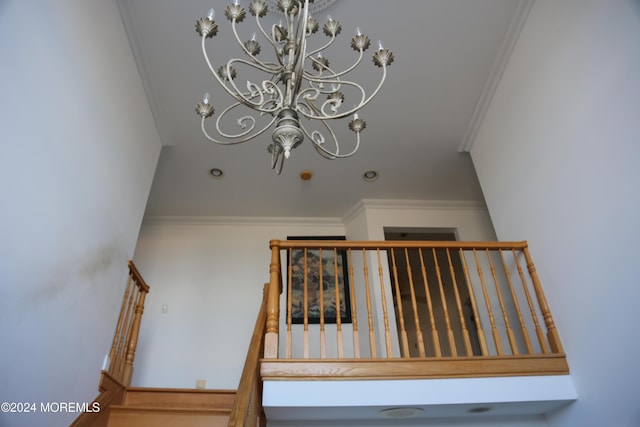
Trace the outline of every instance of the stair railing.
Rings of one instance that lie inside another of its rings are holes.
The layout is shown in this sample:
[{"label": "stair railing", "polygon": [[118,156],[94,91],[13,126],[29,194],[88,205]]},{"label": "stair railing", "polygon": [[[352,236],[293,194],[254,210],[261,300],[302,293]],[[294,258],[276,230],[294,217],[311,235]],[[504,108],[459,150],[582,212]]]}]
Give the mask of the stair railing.
[{"label": "stair railing", "polygon": [[107,366],[101,373],[99,384],[99,395],[92,401],[99,405],[100,410],[96,412],[84,412],[74,420],[70,427],[107,427],[110,406],[122,403],[127,388],[130,384],[133,371],[133,366],[146,294],[149,292],[149,287],[144,280],[132,260],[128,261],[129,275],[116,328]]},{"label": "stair railing", "polygon": [[239,384],[235,401],[230,416],[228,424],[229,427],[266,427],[266,421],[263,410],[262,403],[262,383],[260,375],[260,361],[264,354],[263,350],[266,321],[266,312],[269,283],[264,285],[262,302],[260,307],[243,370]]},{"label": "stair railing", "polygon": [[144,310],[145,297],[149,291],[149,287],[144,280],[133,262],[129,260],[129,278],[123,299],[120,313],[111,349],[109,353],[109,365],[107,371],[112,377],[126,387],[130,385],[133,372],[133,366],[138,339],[141,320]]},{"label": "stair railing", "polygon": [[[300,375],[311,378],[344,376],[379,378],[385,370],[390,378],[427,377],[560,374],[569,372],[565,354],[526,242],[481,242],[272,240],[266,331],[262,368],[263,379],[289,379]],[[286,295],[282,299],[284,314],[280,314],[283,281]]]}]

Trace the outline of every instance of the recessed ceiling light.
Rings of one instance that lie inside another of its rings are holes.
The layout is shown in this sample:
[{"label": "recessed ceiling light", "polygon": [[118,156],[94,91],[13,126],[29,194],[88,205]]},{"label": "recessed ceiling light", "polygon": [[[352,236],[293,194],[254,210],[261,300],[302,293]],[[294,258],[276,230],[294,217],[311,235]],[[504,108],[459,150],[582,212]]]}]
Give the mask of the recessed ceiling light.
[{"label": "recessed ceiling light", "polygon": [[404,418],[413,417],[425,411],[421,408],[411,407],[398,407],[396,408],[390,408],[381,410],[377,413],[380,415],[387,418]]},{"label": "recessed ceiling light", "polygon": [[213,168],[209,170],[209,176],[212,178],[216,179],[220,179],[224,176],[224,172],[221,169],[217,168]]},{"label": "recessed ceiling light", "polygon": [[377,180],[379,176],[378,172],[374,170],[367,170],[363,175],[363,179],[368,182],[371,182]]}]

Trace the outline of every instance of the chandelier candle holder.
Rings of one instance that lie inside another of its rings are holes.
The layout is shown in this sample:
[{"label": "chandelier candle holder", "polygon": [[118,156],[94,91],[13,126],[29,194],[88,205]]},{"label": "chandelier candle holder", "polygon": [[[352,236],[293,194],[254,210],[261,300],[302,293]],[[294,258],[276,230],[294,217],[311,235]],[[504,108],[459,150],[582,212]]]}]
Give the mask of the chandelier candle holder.
[{"label": "chandelier candle holder", "polygon": [[[233,98],[234,102],[219,114],[215,123],[219,139],[209,135],[204,122],[216,112],[207,93],[195,109],[201,117],[202,130],[207,139],[218,144],[227,145],[243,143],[259,136],[274,127],[268,151],[271,155],[271,167],[280,175],[285,160],[306,137],[320,155],[328,159],[344,158],[354,155],[360,146],[360,133],[367,125],[356,113],[371,101],[380,90],[386,78],[387,68],[394,60],[394,55],[379,42],[373,57],[373,63],[382,70],[382,76],[374,91],[367,95],[361,85],[346,78],[362,61],[365,52],[370,46],[370,39],[358,29],[351,40],[351,46],[358,54],[356,61],[345,69],[335,71],[324,53],[334,42],[342,29],[339,22],[329,16],[322,29],[329,40],[321,43],[319,48],[309,49],[306,41],[319,31],[320,23],[309,14],[309,7],[313,0],[277,0],[277,6],[284,19],[266,32],[261,19],[267,14],[268,6],[264,0],[252,0],[248,9],[255,18],[258,32],[245,41],[239,35],[237,26],[246,18],[247,12],[238,0],[225,7],[224,15],[231,23],[233,33],[245,59],[233,58],[217,69],[212,63],[207,52],[205,40],[217,35],[219,28],[214,19],[215,13],[212,8],[206,17],[196,20],[196,31],[200,34],[203,54],[210,71],[222,88]],[[348,128],[357,134],[350,150],[341,151],[338,139],[328,121],[349,118]],[[238,126],[233,132],[223,131],[221,124],[228,123],[226,116],[238,117],[234,124]],[[276,57],[265,62],[257,57],[272,48]],[[249,116],[235,110],[244,107],[250,110]],[[246,80],[258,74],[258,83]],[[261,45],[262,40],[266,40],[270,48],[264,49]],[[353,99],[347,97],[345,93],[352,95]],[[239,78],[247,83],[238,83]]]}]

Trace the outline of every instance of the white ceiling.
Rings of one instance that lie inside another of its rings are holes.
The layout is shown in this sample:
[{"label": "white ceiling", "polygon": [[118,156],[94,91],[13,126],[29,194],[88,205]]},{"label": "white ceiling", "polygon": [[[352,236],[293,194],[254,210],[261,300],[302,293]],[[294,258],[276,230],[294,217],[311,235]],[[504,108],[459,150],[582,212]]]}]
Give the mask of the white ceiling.
[{"label": "white ceiling", "polygon": [[[164,146],[150,195],[146,216],[254,216],[341,217],[361,199],[410,199],[452,201],[482,201],[482,195],[468,153],[457,151],[473,134],[474,127],[509,52],[508,48],[517,35],[527,0],[398,0],[382,2],[367,0],[341,0],[316,16],[322,24],[329,13],[342,24],[343,31],[334,47],[325,54],[335,65],[357,57],[349,45],[355,27],[360,27],[374,42],[379,39],[396,55],[386,82],[375,100],[362,110],[360,116],[367,121],[359,153],[348,159],[327,160],[319,156],[307,141],[293,151],[279,177],[270,168],[270,156],[266,151],[271,133],[241,145],[219,146],[207,141],[200,131],[200,119],[193,109],[205,91],[211,92],[214,106],[219,111],[231,104],[230,98],[219,92],[201,54],[199,37],[194,26],[196,19],[205,15],[210,6],[216,8],[219,34],[208,42],[212,62],[242,56],[232,37],[230,23],[222,14],[229,1],[209,0],[118,0],[131,45]],[[353,80],[374,88],[380,71],[368,57],[361,67],[361,79],[354,73]],[[334,129],[345,145],[350,145],[354,135],[341,121]],[[249,14],[239,28],[249,39],[254,30],[253,16]],[[381,177],[375,182],[364,182],[361,174],[370,169],[378,171]],[[224,179],[213,180],[207,172],[214,167],[224,170]],[[298,174],[305,169],[313,171],[312,181],[301,181]],[[250,0],[240,0],[246,9]],[[326,39],[319,31],[314,37]],[[271,52],[263,47],[264,56]]]}]

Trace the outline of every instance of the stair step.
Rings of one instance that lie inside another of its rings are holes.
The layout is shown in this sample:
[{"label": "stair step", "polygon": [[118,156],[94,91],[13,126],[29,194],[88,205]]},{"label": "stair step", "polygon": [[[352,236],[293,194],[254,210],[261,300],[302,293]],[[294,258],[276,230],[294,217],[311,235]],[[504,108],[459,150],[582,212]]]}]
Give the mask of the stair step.
[{"label": "stair step", "polygon": [[109,422],[106,427],[174,427],[178,426],[183,427],[227,427],[230,411],[225,409],[195,409],[191,407],[185,408],[176,407],[166,408],[155,406],[136,406],[114,405],[110,408]]},{"label": "stair step", "polygon": [[127,390],[122,406],[170,409],[186,409],[213,410],[217,409],[228,410],[232,409],[236,394],[235,390],[186,389],[172,388],[144,388],[134,387]]}]

